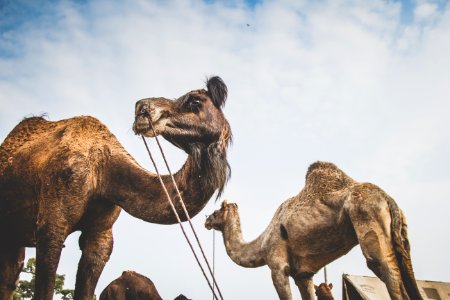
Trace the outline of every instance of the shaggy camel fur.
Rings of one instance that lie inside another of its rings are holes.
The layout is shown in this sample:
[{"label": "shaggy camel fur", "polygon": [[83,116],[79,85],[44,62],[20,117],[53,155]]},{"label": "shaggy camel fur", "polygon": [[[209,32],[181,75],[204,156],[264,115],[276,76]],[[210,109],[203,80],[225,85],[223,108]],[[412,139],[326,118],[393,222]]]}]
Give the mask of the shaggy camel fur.
[{"label": "shaggy camel fur", "polygon": [[333,287],[333,285],[332,283],[328,284],[324,283],[322,283],[318,286],[314,285],[315,293],[317,297],[317,300],[334,300],[334,298],[331,291]]},{"label": "shaggy camel fur", "polygon": [[[25,247],[36,247],[37,258],[36,271],[35,299],[48,300],[53,298],[55,276],[64,242],[68,235],[76,231],[81,231],[79,244],[82,254],[78,267],[74,299],[92,299],[98,279],[113,249],[112,227],[122,209],[135,217],[151,223],[172,224],[177,222],[156,175],[142,168],[121,145],[108,128],[95,118],[83,116],[55,122],[51,122],[39,117],[28,118],[19,123],[10,133],[0,147],[0,300],[11,299],[22,265],[21,253]],[[153,122],[157,134],[188,153],[188,157],[183,167],[174,175],[191,217],[195,216],[206,204],[215,191],[220,195],[229,176],[229,167],[225,154],[231,137],[230,127],[222,111],[227,95],[227,87],[219,77],[211,77],[207,83],[207,90],[194,90],[175,100],[160,98],[148,98],[136,102],[133,130],[137,135],[154,136],[150,127],[149,118]],[[163,176],[173,200],[178,198],[169,176]],[[180,218],[185,219],[181,206],[175,201]]]},{"label": "shaggy camel fur", "polygon": [[208,217],[205,224],[206,228],[222,231],[227,253],[234,262],[244,267],[259,267],[267,264],[271,270],[272,279],[280,299],[291,299],[291,291],[289,285],[288,276],[292,276],[300,291],[302,299],[314,300],[313,275],[326,265],[348,252],[359,243],[368,266],[386,285],[392,300],[422,299],[416,283],[412,267],[405,217],[393,199],[377,186],[369,183],[357,183],[333,164],[325,162],[318,162],[311,165],[307,172],[305,186],[301,192],[280,205],[266,230],[250,244],[243,241],[237,205],[224,202],[221,208]]}]

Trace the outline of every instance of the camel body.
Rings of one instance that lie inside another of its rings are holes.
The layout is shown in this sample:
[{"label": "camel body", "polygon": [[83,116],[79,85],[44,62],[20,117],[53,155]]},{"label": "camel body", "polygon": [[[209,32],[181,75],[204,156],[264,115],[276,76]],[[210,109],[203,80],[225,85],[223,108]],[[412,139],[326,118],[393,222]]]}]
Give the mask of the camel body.
[{"label": "camel body", "polygon": [[385,283],[392,299],[397,300],[414,299],[422,299],[416,284],[409,254],[409,245],[405,217],[393,199],[377,186],[369,183],[357,183],[333,164],[325,162],[318,162],[311,165],[307,172],[305,186],[299,194],[287,200],[279,206],[268,226],[260,236],[248,243],[243,240],[240,225],[239,213],[235,204],[223,203],[221,208],[207,218],[205,225],[208,229],[212,228],[222,231],[227,253],[234,262],[244,267],[256,267],[268,265],[271,270],[272,279],[280,299],[292,299],[288,278],[292,277],[299,288],[302,299],[314,300],[313,275],[326,265],[347,253],[359,243],[369,268]]},{"label": "camel body", "polygon": [[[74,299],[92,299],[98,279],[113,249],[112,227],[122,209],[137,218],[156,224],[173,224],[177,222],[156,175],[142,168],[120,144],[106,126],[93,117],[82,116],[64,120],[51,122],[39,117],[28,118],[19,123],[10,133],[0,147],[0,300],[12,300],[12,294],[17,285],[24,258],[24,247],[36,247],[36,279],[34,299],[49,300],[53,298],[55,276],[62,248],[68,235],[76,231],[81,231],[79,242],[82,255],[78,266]],[[174,176],[190,216],[194,216],[203,208],[214,193],[222,191],[230,172],[225,153],[232,133],[221,109],[225,103],[227,87],[219,77],[212,77],[207,82],[208,90],[193,90],[174,101],[163,98],[150,98],[137,101],[133,129],[136,134],[147,136],[161,135],[168,141],[188,153],[188,157],[184,165]],[[172,199],[177,199],[177,193],[169,176],[162,176]],[[175,201],[176,208],[182,220],[187,220],[179,203]],[[150,119],[155,130],[151,130]]]}]

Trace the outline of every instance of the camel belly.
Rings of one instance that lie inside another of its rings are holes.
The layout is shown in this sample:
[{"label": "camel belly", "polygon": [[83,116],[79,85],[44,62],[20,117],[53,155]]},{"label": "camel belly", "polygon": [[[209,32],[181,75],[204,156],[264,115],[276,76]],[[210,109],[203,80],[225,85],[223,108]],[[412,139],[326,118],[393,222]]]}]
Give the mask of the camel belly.
[{"label": "camel belly", "polygon": [[298,244],[298,245],[292,253],[292,255],[295,259],[297,266],[299,272],[311,272],[316,273],[324,266],[346,254],[354,247],[358,244],[357,238],[351,235],[339,238],[331,238],[328,236],[324,236],[315,241],[308,244],[304,242]]},{"label": "camel belly", "polygon": [[35,232],[37,216],[37,206],[36,195],[32,192],[37,188],[34,184],[26,181],[26,177],[18,177],[7,174],[11,176],[3,176],[0,179],[0,237],[3,238],[12,243],[17,243],[24,246],[33,247],[35,244]]},{"label": "camel belly", "polygon": [[325,265],[349,252],[352,248],[358,244],[357,237],[352,225],[346,218],[338,214],[327,215],[323,213],[321,216],[307,215],[303,218],[299,218],[296,220],[290,220],[286,225],[289,247],[292,255],[295,259],[301,271],[316,272]]},{"label": "camel belly", "polygon": [[0,207],[0,240],[7,241],[21,246],[30,247],[34,247],[36,244],[36,208],[31,205],[27,205],[24,200],[19,206],[15,207],[6,206]]}]

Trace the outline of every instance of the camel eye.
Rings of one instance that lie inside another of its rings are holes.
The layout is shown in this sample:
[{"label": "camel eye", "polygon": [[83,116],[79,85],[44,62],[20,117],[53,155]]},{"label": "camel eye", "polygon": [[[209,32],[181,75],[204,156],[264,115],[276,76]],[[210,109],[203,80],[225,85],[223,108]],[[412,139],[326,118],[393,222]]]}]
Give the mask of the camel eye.
[{"label": "camel eye", "polygon": [[202,104],[200,100],[196,98],[193,98],[189,103],[189,107],[194,111],[198,111],[200,109],[201,105]]}]

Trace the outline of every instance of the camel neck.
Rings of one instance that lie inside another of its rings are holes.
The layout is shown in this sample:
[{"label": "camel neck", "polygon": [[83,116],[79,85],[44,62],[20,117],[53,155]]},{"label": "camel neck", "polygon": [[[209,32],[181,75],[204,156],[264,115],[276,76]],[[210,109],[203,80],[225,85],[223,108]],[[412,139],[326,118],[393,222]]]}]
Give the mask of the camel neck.
[{"label": "camel neck", "polygon": [[[133,216],[148,222],[160,224],[173,224],[177,221],[166,195],[157,176],[141,167],[130,155],[124,151],[111,157],[109,174],[104,190],[104,197],[118,205]],[[227,170],[217,170],[213,168],[227,168],[228,164],[223,160],[222,165],[218,162],[210,163],[211,157],[207,157],[205,151],[196,151],[188,156],[187,160],[183,166],[174,176],[175,181],[179,189],[190,217],[195,216],[204,207],[215,191],[223,187],[224,181],[214,180],[214,176],[221,177],[217,173],[223,173]],[[179,202],[179,198],[170,176],[163,174],[162,179],[182,221],[187,220]]]},{"label": "camel neck", "polygon": [[226,250],[229,257],[237,264],[243,267],[254,268],[262,266],[266,264],[262,249],[262,243],[263,237],[261,235],[251,242],[245,242],[242,235],[240,220],[238,213],[237,212],[231,216],[230,216],[223,229],[223,237]]}]

